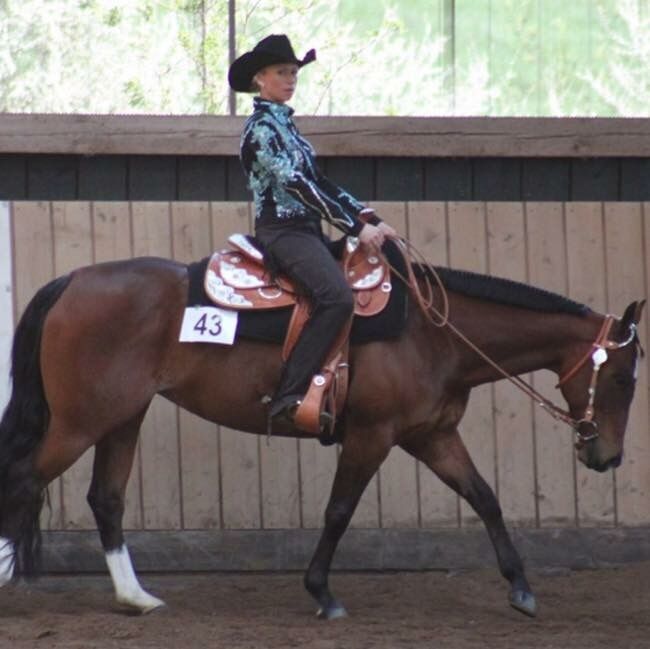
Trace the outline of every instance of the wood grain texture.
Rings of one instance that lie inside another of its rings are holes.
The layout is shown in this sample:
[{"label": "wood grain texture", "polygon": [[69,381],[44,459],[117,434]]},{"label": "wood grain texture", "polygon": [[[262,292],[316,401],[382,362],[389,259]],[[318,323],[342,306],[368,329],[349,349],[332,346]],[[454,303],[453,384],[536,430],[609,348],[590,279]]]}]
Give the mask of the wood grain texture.
[{"label": "wood grain texture", "polygon": [[[143,521],[145,529],[179,529],[182,525],[182,499],[179,460],[178,407],[156,395],[150,406],[142,426],[140,439],[142,475]],[[156,256],[172,258],[172,245],[170,207],[168,203],[158,202],[132,203],[133,256]]]},{"label": "wood grain texture", "polygon": [[[52,204],[52,218],[54,237],[54,270],[56,276],[63,275],[77,268],[93,264],[91,205],[87,202],[57,202]],[[94,449],[90,448],[61,476],[62,486],[63,527],[69,529],[91,529],[95,527],[95,520],[85,498],[91,480]]]},{"label": "wood grain texture", "polygon": [[[650,121],[642,118],[545,118],[481,117],[399,117],[377,116],[351,117],[304,116],[295,118],[301,131],[311,141],[320,155],[336,156],[529,157],[542,157],[647,156],[650,146]],[[56,115],[0,114],[0,153],[123,154],[168,155],[238,155],[239,140],[245,117],[216,116]]]},{"label": "wood grain texture", "polygon": [[[607,310],[606,267],[603,216],[603,207],[601,203],[566,203],[566,237],[568,265],[568,289],[570,297],[589,306],[602,313]],[[598,474],[577,463],[577,475],[578,517],[581,525],[594,525],[615,524],[613,476],[612,472]]]},{"label": "wood grain texture", "polygon": [[[647,296],[650,279],[650,203],[493,203],[375,202],[377,213],[405,233],[433,263],[500,275],[532,283],[620,316],[627,303]],[[139,452],[128,489],[125,528],[167,530],[320,528],[337,460],[337,448],[324,449],[313,440],[274,439],[268,447],[264,439],[208,424],[160,399],[155,399],[143,427]],[[536,525],[547,528],[634,526],[650,524],[647,422],[648,414],[648,375],[645,361],[640,363],[636,395],[630,415],[624,461],[615,474],[600,475],[575,465],[570,432],[524,398],[499,385],[475,388],[461,433],[482,475],[499,493],[506,519],[520,526]],[[58,274],[88,263],[151,254],[187,261],[198,259],[223,246],[228,233],[251,231],[251,211],[248,203],[10,202],[13,319],[18,317],[37,289]],[[357,528],[438,528],[480,525],[472,511],[426,469],[399,451],[394,451],[366,490],[352,524]],[[50,486],[51,512],[44,509],[42,520],[45,529],[87,529],[95,526],[85,500],[91,468],[85,458]],[[533,375],[535,387],[555,398],[554,376],[544,372]],[[645,313],[639,331],[646,349],[650,345]]]},{"label": "wood grain texture", "polygon": [[[483,273],[488,271],[488,253],[486,215],[486,204],[478,202],[450,202],[448,206],[449,248],[449,265],[453,268]],[[496,443],[494,421],[494,401],[492,385],[483,385],[472,390],[467,411],[460,424],[461,436],[479,472],[495,492],[497,488]],[[483,525],[480,520],[464,500],[461,500],[461,525]],[[453,323],[453,312],[449,316]]]},{"label": "wood grain texture", "polygon": [[[494,386],[494,397],[498,495],[505,518],[518,524],[530,526],[536,524],[534,442],[532,422],[532,401],[508,381],[499,381]],[[523,282],[527,282],[526,261],[525,228],[523,206],[519,203],[497,203],[488,204],[487,213],[489,268],[492,275],[505,277]],[[530,374],[523,379],[530,381]]]},{"label": "wood grain texture", "polygon": [[[566,425],[555,420],[539,407],[534,407],[532,424],[535,433],[537,514],[539,524],[543,526],[568,526],[576,523],[575,464],[573,445],[573,431]],[[567,295],[567,268],[563,203],[525,203],[526,227],[526,242],[528,265],[528,279],[531,284],[562,295]],[[558,376],[550,372],[540,371],[533,375],[532,384],[541,393],[554,400],[560,398],[556,385]]]},{"label": "wood grain texture", "polygon": [[[13,238],[12,243],[14,275],[14,321],[17,322],[31,299],[39,288],[54,278],[54,247],[51,205],[46,202],[25,201],[11,204],[12,230]],[[61,478],[52,482],[48,487],[50,507],[42,509],[40,526],[44,529],[61,529],[63,521],[63,514],[61,494]]]},{"label": "wood grain texture", "polygon": [[4,411],[10,397],[10,368],[11,348],[14,326],[13,299],[13,268],[11,232],[10,207],[8,202],[0,201],[0,411]]}]

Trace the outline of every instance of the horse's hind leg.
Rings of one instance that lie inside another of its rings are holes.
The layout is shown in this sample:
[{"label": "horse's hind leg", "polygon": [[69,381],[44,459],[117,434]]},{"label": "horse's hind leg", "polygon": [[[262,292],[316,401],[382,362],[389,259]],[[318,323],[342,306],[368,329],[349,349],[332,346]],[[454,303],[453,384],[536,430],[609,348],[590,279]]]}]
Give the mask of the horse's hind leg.
[{"label": "horse's hind leg", "polygon": [[9,468],[5,481],[5,491],[2,495],[2,512],[0,524],[0,587],[11,580],[16,563],[26,576],[36,575],[39,569],[40,541],[39,515],[42,507],[44,492],[48,484],[66,470],[91,446],[92,442],[87,436],[68,426],[53,415],[42,442],[35,450],[16,462]]},{"label": "horse's hind leg", "polygon": [[438,477],[466,500],[483,521],[496,552],[501,574],[511,583],[510,603],[516,609],[530,616],[536,615],[536,602],[524,573],[522,561],[510,538],[504,523],[500,506],[493,491],[478,472],[474,465],[458,432],[425,434],[403,445],[403,448],[432,469]]},{"label": "horse's hind leg", "polygon": [[391,449],[390,437],[377,430],[366,430],[362,436],[358,430],[348,430],[346,433],[330,497],[325,514],[325,525],[316,550],[305,576],[304,582],[306,588],[319,604],[318,616],[325,619],[332,619],[346,616],[345,608],[331,595],[328,584],[328,577],[333,556],[340,539],[347,528],[358,503],[367,485]]},{"label": "horse's hind leg", "polygon": [[92,479],[87,498],[96,520],[107,564],[113,582],[117,602],[145,614],[164,605],[164,602],[144,590],[137,579],[123,535],[122,523],[126,487],[133,463],[139,430],[143,414],[125,426],[107,435],[96,445]]}]

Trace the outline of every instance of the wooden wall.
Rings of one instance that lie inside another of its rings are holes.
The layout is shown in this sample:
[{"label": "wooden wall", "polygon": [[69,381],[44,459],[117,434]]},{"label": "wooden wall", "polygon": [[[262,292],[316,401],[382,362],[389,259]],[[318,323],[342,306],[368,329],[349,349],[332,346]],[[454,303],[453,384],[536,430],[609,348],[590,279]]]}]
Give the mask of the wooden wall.
[{"label": "wooden wall", "polygon": [[[514,278],[567,295],[600,310],[620,314],[629,301],[647,296],[650,274],[650,203],[387,202],[374,204],[380,215],[404,233],[436,263]],[[157,397],[147,415],[128,492],[125,526],[131,529],[158,530],[319,528],[336,461],[337,448],[322,448],[317,442],[259,438],[207,423]],[[530,527],[631,526],[650,524],[650,449],[647,366],[643,361],[627,434],[625,462],[615,473],[595,474],[574,463],[571,432],[534,407],[528,398],[502,383],[475,389],[462,428],[463,436],[483,476],[495,488],[509,523]],[[0,264],[0,284],[13,299],[13,319],[19,315],[37,288],[53,277],[84,264],[141,255],[158,255],[186,261],[199,259],[221,244],[229,232],[249,230],[251,217],[249,203],[118,202],[18,202],[0,205],[0,225],[11,238],[12,264]],[[353,526],[367,528],[458,528],[477,524],[473,513],[423,467],[396,448],[370,484],[355,516]],[[43,526],[52,530],[91,529],[95,525],[85,500],[92,460],[90,452],[51,487],[51,510],[43,513]],[[536,387],[553,397],[553,377],[539,372],[533,378]],[[645,348],[650,348],[645,320],[640,331]],[[12,319],[4,308],[4,324]]]}]

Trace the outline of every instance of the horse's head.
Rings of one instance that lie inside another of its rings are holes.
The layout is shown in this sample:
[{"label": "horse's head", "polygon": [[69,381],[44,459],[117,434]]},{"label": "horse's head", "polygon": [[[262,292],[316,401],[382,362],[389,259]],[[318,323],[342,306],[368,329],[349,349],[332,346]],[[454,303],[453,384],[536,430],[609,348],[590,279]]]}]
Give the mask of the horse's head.
[{"label": "horse's head", "polygon": [[621,319],[613,322],[610,330],[602,335],[602,346],[596,345],[578,370],[565,382],[561,382],[561,388],[570,410],[571,416],[577,421],[576,434],[576,447],[579,460],[587,467],[601,472],[620,465],[622,459],[624,435],[637,377],[637,363],[639,355],[643,353],[637,334],[637,327],[646,300],[630,304]]}]

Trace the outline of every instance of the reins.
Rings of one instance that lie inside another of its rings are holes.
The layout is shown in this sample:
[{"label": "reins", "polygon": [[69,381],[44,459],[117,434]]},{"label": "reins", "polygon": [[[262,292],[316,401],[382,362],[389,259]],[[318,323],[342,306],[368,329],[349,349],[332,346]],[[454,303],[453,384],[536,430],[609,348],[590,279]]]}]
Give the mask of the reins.
[{"label": "reins", "polygon": [[[567,424],[576,432],[578,443],[581,444],[598,436],[597,425],[593,420],[596,383],[600,367],[607,359],[606,349],[618,349],[630,343],[636,337],[636,327],[632,324],[629,338],[621,343],[609,340],[608,336],[615,318],[611,315],[607,315],[599,333],[589,350],[559,381],[556,387],[561,385],[574,375],[591,357],[594,367],[588,391],[589,401],[583,418],[576,419],[543,395],[527,382],[519,377],[510,374],[465,336],[449,319],[449,301],[447,292],[436,269],[416,248],[410,241],[401,238],[395,240],[407,267],[407,278],[389,262],[392,272],[409,287],[422,313],[429,322],[439,328],[448,327],[454,334],[460,340],[500,374],[528,396],[554,418]],[[425,296],[413,270],[413,263],[417,263],[428,271],[434,279],[441,293],[443,306],[441,312],[434,305],[433,285],[427,273],[423,273],[423,283],[425,287]],[[584,424],[591,426],[592,432],[586,434],[579,431]]]}]

